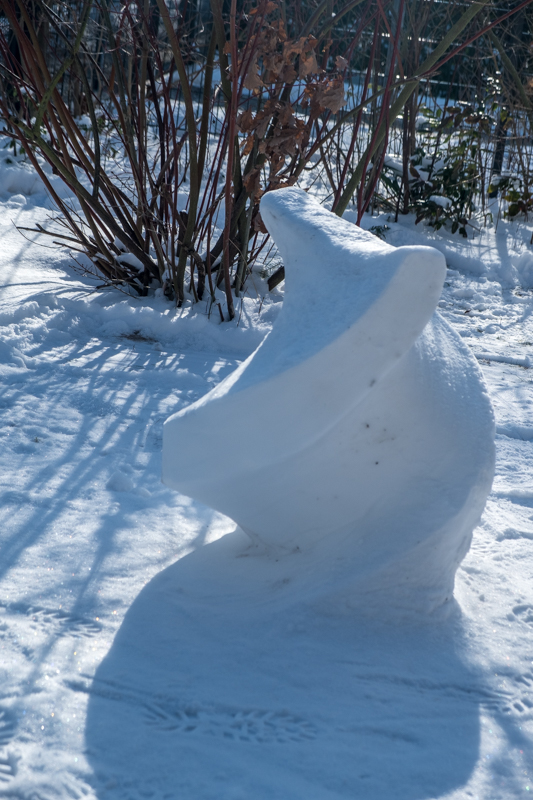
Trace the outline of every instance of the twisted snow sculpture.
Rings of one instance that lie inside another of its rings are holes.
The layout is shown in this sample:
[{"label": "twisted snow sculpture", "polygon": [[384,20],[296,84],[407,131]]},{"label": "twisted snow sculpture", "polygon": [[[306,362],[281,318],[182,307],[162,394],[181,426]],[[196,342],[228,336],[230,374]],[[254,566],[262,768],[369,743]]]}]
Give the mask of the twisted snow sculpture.
[{"label": "twisted snow sculpture", "polygon": [[455,571],[466,553],[490,489],[494,462],[494,426],[491,406],[477,364],[464,343],[435,311],[446,272],[444,257],[431,247],[393,247],[322,208],[302,190],[291,188],[268,193],[261,201],[262,218],[278,247],[287,271],[284,306],[270,335],[238,369],[202,399],[169,418],[164,428],[163,482],[233,518],[253,540],[257,556],[272,564],[271,585],[282,579],[308,597],[324,597],[366,610],[381,609],[432,611],[452,596]]}]

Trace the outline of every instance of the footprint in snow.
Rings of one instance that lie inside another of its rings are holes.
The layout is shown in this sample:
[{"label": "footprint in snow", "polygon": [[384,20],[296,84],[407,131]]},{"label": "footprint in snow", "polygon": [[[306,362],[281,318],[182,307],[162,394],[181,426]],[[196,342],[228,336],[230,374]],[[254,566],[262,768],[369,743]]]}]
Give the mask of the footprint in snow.
[{"label": "footprint in snow", "polygon": [[0,752],[0,785],[9,781],[16,775],[17,769],[17,760],[15,756],[9,753],[4,753]]},{"label": "footprint in snow", "polygon": [[[527,715],[529,719],[533,717],[533,672],[527,672],[521,675],[514,676],[514,682],[521,685],[514,692],[508,689],[499,691],[500,700],[504,703],[498,703],[495,709],[506,714],[514,713],[512,714]],[[524,692],[524,686],[527,691]]]},{"label": "footprint in snow", "polygon": [[0,786],[14,777],[17,771],[17,758],[5,749],[12,739],[15,733],[16,724],[13,713],[7,709],[0,708]]},{"label": "footprint in snow", "polygon": [[533,624],[533,606],[526,604],[522,604],[515,606],[512,610],[512,614],[521,621],[529,624]]},{"label": "footprint in snow", "polygon": [[13,738],[15,731],[15,720],[12,712],[6,709],[0,708],[0,748],[4,748]]},{"label": "footprint in snow", "polygon": [[31,627],[44,629],[51,625],[59,625],[61,636],[71,635],[89,637],[100,632],[102,628],[100,623],[92,619],[71,614],[61,609],[52,609],[21,603],[0,603],[0,611],[4,611],[3,618],[15,617],[27,619]]},{"label": "footprint in snow", "polygon": [[513,708],[520,714],[524,714],[531,711],[533,708],[533,702],[531,697],[524,696],[513,702]]},{"label": "footprint in snow", "polygon": [[254,709],[213,709],[193,707],[189,708],[172,709],[155,704],[147,708],[146,719],[147,723],[168,731],[174,731],[182,733],[199,733],[237,741],[255,743],[278,743],[307,741],[316,738],[316,729],[310,722],[303,718],[285,711],[269,711]]},{"label": "footprint in snow", "polygon": [[164,731],[188,734],[198,734],[218,737],[238,742],[263,743],[278,743],[307,741],[317,738],[317,729],[309,720],[285,710],[273,711],[259,709],[190,705],[176,705],[133,690],[128,690],[111,683],[95,681],[76,680],[64,682],[70,689],[96,695],[108,700],[121,701],[141,708],[145,723]]}]

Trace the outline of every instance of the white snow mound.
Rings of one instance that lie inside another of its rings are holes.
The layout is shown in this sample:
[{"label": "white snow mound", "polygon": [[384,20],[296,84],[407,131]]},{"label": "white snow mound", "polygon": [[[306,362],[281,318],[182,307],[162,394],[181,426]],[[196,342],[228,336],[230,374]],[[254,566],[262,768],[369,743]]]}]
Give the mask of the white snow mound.
[{"label": "white snow mound", "polygon": [[433,611],[452,598],[455,571],[467,551],[492,482],[494,462],[494,425],[492,409],[476,362],[459,338],[435,311],[446,272],[445,257],[431,247],[393,247],[322,208],[302,190],[292,188],[269,193],[262,200],[261,213],[286,265],[286,300],[273,330],[260,347],[234,372],[205,397],[169,418],[165,424],[163,447],[163,482],[235,519],[272,566],[264,585],[283,579],[287,595],[357,607],[359,611]]},{"label": "white snow mound", "polygon": [[109,490],[117,492],[133,492],[134,486],[132,479],[127,475],[119,471],[115,471],[111,476],[107,482],[106,487]]}]

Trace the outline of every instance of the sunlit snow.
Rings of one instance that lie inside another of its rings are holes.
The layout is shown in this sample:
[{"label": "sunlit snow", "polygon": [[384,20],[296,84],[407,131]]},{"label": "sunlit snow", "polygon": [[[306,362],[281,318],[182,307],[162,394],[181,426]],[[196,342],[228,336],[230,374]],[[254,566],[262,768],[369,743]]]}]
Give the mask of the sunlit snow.
[{"label": "sunlit snow", "polygon": [[[366,226],[387,224],[390,245],[430,244],[444,252],[449,267],[439,309],[479,361],[497,415],[497,465],[493,490],[469,552],[456,575],[456,612],[446,621],[390,625],[362,620],[354,609],[298,607],[289,613],[281,601],[283,585],[272,585],[272,603],[248,605],[246,590],[219,569],[234,522],[160,484],[163,422],[170,414],[199,399],[251,354],[271,328],[282,304],[282,291],[269,294],[259,273],[231,324],[189,300],[179,313],[164,297],[131,298],[116,291],[96,292],[92,282],[73,273],[70,259],[47,238],[17,232],[13,224],[30,227],[47,222],[46,198],[32,187],[9,186],[1,199],[0,397],[2,493],[0,539],[0,795],[19,800],[65,798],[135,800],[148,797],[187,800],[337,800],[343,798],[373,800],[504,800],[526,797],[533,789],[533,561],[532,384],[529,368],[533,338],[533,295],[529,289],[531,225],[501,222],[465,242],[443,232],[431,233],[409,220],[365,219]],[[225,471],[233,455],[207,443],[203,457]],[[335,286],[317,286],[334,298]]]}]

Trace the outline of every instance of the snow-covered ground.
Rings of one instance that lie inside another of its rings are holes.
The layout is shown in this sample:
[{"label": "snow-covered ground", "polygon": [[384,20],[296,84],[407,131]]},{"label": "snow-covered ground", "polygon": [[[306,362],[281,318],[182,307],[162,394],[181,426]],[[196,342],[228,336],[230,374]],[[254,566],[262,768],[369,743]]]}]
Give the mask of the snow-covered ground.
[{"label": "snow-covered ground", "polygon": [[[69,268],[69,258],[45,237],[23,239],[12,223],[29,227],[47,220],[44,197],[6,194],[0,204],[0,437],[0,676],[0,796],[32,800],[58,798],[220,800],[437,800],[508,800],[533,793],[533,379],[533,295],[529,275],[531,226],[501,222],[470,242],[381,219],[364,224],[388,224],[387,239],[391,244],[430,243],[444,250],[450,268],[440,310],[478,356],[497,415],[497,471],[493,491],[456,582],[457,606],[447,622],[397,625],[365,622],[339,608],[317,613],[302,607],[286,609],[272,586],[272,603],[259,608],[247,602],[254,589],[219,571],[219,555],[241,543],[231,521],[160,484],[162,423],[169,414],[201,396],[249,354],[269,330],[282,302],[282,291],[268,294],[259,275],[232,324],[189,304],[178,314],[164,298],[133,299],[114,291],[98,292]],[[232,453],[205,452],[223,468]]]}]

